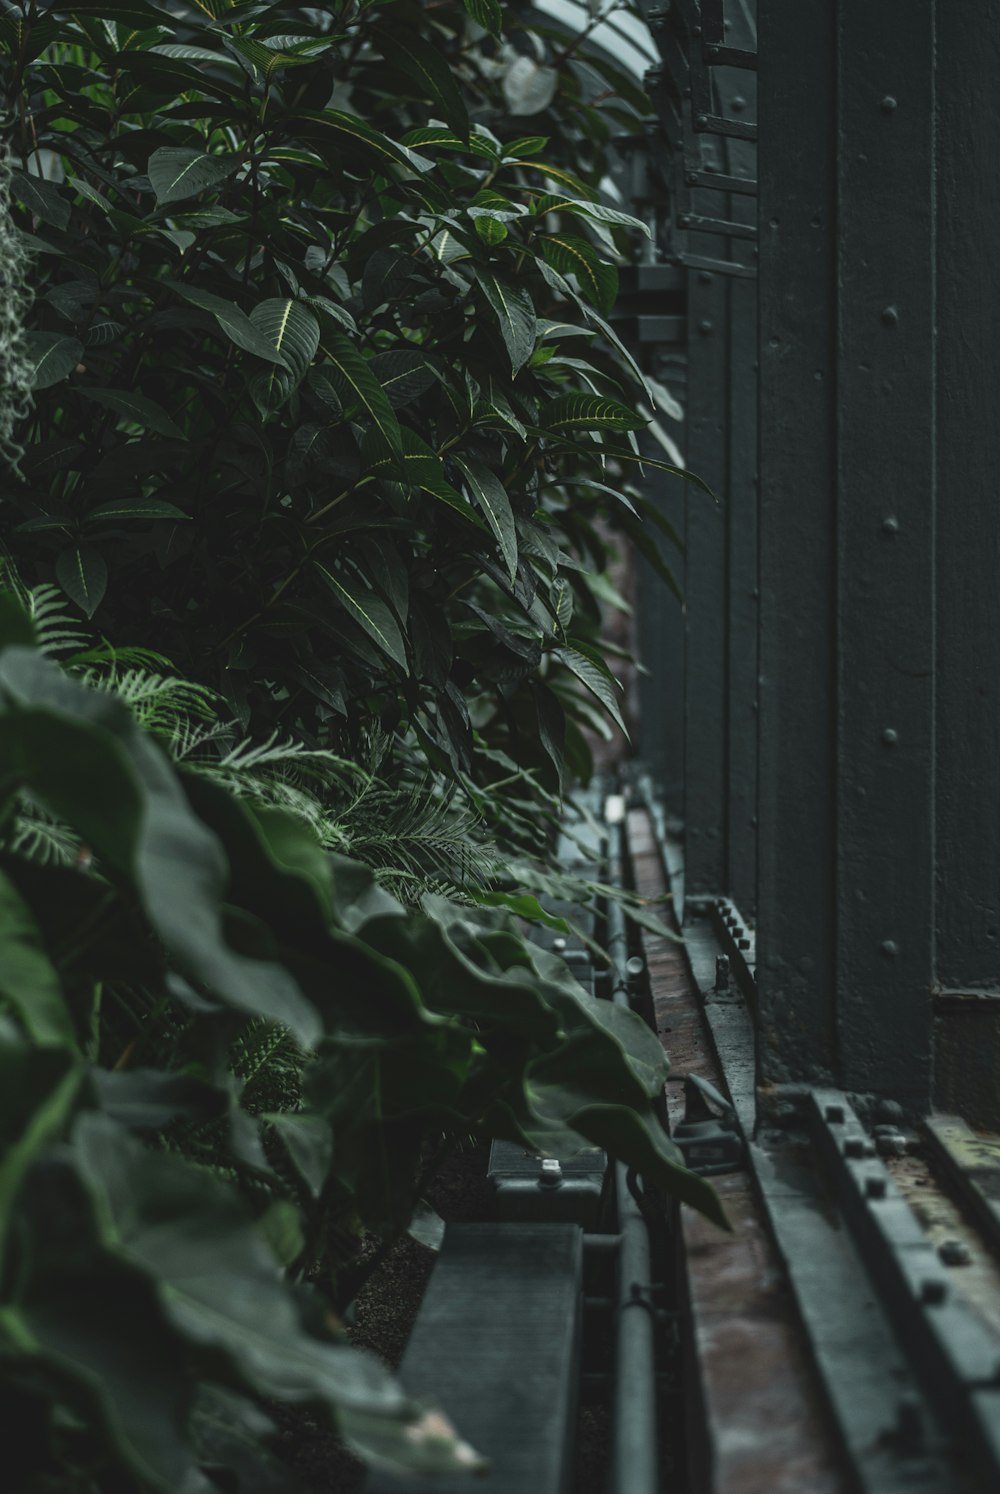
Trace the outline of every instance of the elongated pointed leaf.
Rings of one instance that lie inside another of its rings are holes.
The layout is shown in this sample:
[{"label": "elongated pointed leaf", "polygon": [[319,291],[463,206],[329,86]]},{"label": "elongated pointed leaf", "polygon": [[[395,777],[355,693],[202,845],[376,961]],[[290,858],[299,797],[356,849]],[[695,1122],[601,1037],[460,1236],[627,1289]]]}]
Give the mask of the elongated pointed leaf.
[{"label": "elongated pointed leaf", "polygon": [[498,154],[496,147],[473,130],[467,138],[451,130],[438,126],[429,126],[409,131],[403,138],[402,143],[409,147],[422,150],[428,147],[435,149],[459,151],[480,156],[492,162],[497,160]]},{"label": "elongated pointed leaf", "polygon": [[260,303],[251,311],[249,321],[276,355],[276,359],[298,379],[303,376],[318,348],[320,339],[319,324],[310,310],[291,298],[273,298]]},{"label": "elongated pointed leaf", "polygon": [[464,474],[470,491],[484,513],[499,543],[511,581],[516,575],[518,559],[517,535],[513,513],[507,493],[499,479],[488,467],[472,458],[454,457],[454,461]]},{"label": "elongated pointed leaf", "polygon": [[621,713],[613,684],[594,663],[577,649],[568,647],[555,650],[555,655],[586,687],[601,703],[627,737],[628,733]]},{"label": "elongated pointed leaf", "polygon": [[107,565],[101,553],[92,545],[85,544],[71,547],[60,552],[55,561],[56,578],[65,592],[83,611],[88,618],[93,616],[106,591],[108,576]]},{"label": "elongated pointed leaf", "polygon": [[394,408],[399,409],[429,389],[435,383],[435,376],[426,354],[418,351],[394,350],[378,354],[371,360],[371,370],[384,390]]},{"label": "elongated pointed leaf", "polygon": [[164,500],[151,498],[138,498],[117,500],[102,504],[89,512],[86,517],[85,523],[112,522],[134,520],[187,520],[191,517],[175,505]]},{"label": "elongated pointed leaf", "polygon": [[642,220],[630,214],[608,207],[602,203],[563,196],[548,195],[538,200],[535,206],[535,211],[540,214],[550,212],[572,212],[597,222],[623,226],[642,231],[648,239],[651,235],[649,226]]},{"label": "elongated pointed leaf", "polygon": [[49,332],[30,332],[25,335],[25,346],[28,359],[32,366],[32,387],[37,392],[58,383],[72,373],[83,357],[83,345],[77,338]]},{"label": "elongated pointed leaf", "polygon": [[421,96],[428,98],[439,106],[442,117],[463,140],[469,135],[469,117],[464,97],[446,58],[431,45],[411,33],[398,42],[389,35],[379,36],[378,45],[388,63],[416,83]]},{"label": "elongated pointed leaf", "polygon": [[196,195],[202,191],[219,185],[237,170],[241,162],[237,156],[213,156],[183,147],[161,147],[150,156],[147,167],[148,175],[159,205],[180,201]]},{"label": "elongated pointed leaf", "polygon": [[296,117],[293,122],[302,137],[339,153],[352,147],[368,157],[375,165],[383,170],[390,165],[406,167],[419,173],[432,169],[433,162],[369,126],[356,116],[333,109],[328,109],[320,112],[310,111]]},{"label": "elongated pointed leaf", "polygon": [[547,262],[564,274],[573,272],[582,291],[605,315],[610,312],[618,293],[618,273],[613,265],[603,260],[593,246],[585,240],[566,234],[546,235],[541,241],[542,252]]},{"label": "elongated pointed leaf", "polygon": [[284,355],[242,309],[221,297],[195,287],[175,282],[173,288],[186,302],[210,313],[226,336],[240,349],[283,367],[288,366]]},{"label": "elongated pointed leaf", "polygon": [[228,868],[220,842],[192,812],[177,774],[160,748],[137,727],[129,711],[111,693],[89,690],[66,677],[56,666],[25,647],[9,647],[0,655],[0,765],[3,775],[26,784],[36,796],[80,835],[101,861],[135,888],[146,917],[181,969],[235,1009],[286,1025],[304,1047],[312,1046],[321,1031],[318,1015],[287,969],[275,962],[243,956],[230,946],[222,930]]},{"label": "elongated pointed leaf", "polygon": [[534,350],[537,331],[537,321],[530,297],[523,289],[502,282],[489,272],[480,269],[476,280],[497,321],[506,346],[514,374],[526,364]]},{"label": "elongated pointed leaf", "polygon": [[403,638],[396,620],[387,604],[375,593],[352,579],[339,577],[327,567],[318,562],[314,562],[315,567],[343,607],[385,654],[408,673],[408,662]]},{"label": "elongated pointed leaf", "polygon": [[468,15],[497,40],[501,36],[503,16],[502,6],[499,0],[462,0],[464,8]]},{"label": "elongated pointed leaf", "polygon": [[167,412],[153,400],[130,390],[81,387],[77,392],[83,397],[105,408],[146,429],[174,440],[184,440],[184,433]]},{"label": "elongated pointed leaf", "polygon": [[333,381],[347,403],[362,405],[389,448],[395,451],[401,450],[401,438],[399,424],[388,398],[369,363],[346,337],[338,333],[330,333],[324,338],[323,349]]},{"label": "elongated pointed leaf", "polygon": [[561,395],[550,402],[541,412],[540,423],[544,428],[564,430],[608,430],[628,431],[643,429],[648,422],[628,407],[617,401],[601,396],[582,393]]},{"label": "elongated pointed leaf", "polygon": [[9,877],[0,870],[0,946],[4,952],[0,964],[0,996],[18,1015],[26,1030],[36,1043],[75,1045],[75,1033],[59,978],[46,953],[41,935],[29,909]]}]

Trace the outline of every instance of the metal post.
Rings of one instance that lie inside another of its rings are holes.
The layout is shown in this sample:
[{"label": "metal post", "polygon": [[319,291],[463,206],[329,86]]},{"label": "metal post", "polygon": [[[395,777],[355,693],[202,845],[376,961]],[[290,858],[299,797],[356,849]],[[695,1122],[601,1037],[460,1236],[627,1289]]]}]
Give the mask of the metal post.
[{"label": "metal post", "polygon": [[834,915],[836,694],[835,685],[835,444],[834,369],[835,207],[834,69],[836,12],[829,0],[760,0],[758,85],[760,250],[759,267],[760,366],[759,617],[758,982],[761,1015],[759,1049],[763,1079],[771,1081],[835,1071],[835,919]]}]

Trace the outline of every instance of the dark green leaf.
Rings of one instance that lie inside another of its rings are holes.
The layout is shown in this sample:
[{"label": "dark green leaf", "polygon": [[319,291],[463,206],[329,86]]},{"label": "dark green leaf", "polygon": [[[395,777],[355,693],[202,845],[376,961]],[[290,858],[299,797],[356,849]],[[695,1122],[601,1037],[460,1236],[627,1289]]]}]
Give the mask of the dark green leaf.
[{"label": "dark green leaf", "polygon": [[83,345],[78,339],[51,332],[27,332],[25,336],[25,351],[33,369],[32,386],[36,392],[47,388],[61,381],[73,372],[83,357]]},{"label": "dark green leaf", "polygon": [[153,152],[148,161],[147,172],[159,205],[180,201],[196,195],[205,189],[218,186],[238,169],[240,164],[239,157],[207,155],[202,152],[180,147],[164,146]]},{"label": "dark green leaf", "polygon": [[502,29],[503,14],[500,0],[461,0],[468,15],[496,39],[500,37]]},{"label": "dark green leaf", "polygon": [[379,37],[377,43],[387,62],[408,78],[416,82],[420,95],[437,103],[445,120],[464,141],[469,135],[469,119],[464,97],[446,58],[431,44],[411,33],[397,41],[387,34]]},{"label": "dark green leaf", "polygon": [[628,736],[624,721],[621,715],[613,684],[599,667],[576,648],[567,647],[555,650],[555,655],[596,697],[623,732]]},{"label": "dark green leaf", "polygon": [[0,999],[17,1013],[26,1030],[37,1044],[74,1044],[74,1030],[59,978],[45,951],[41,936],[29,910],[14,884],[4,872],[0,870],[0,948],[3,952],[0,962]]},{"label": "dark green leaf", "polygon": [[391,450],[399,451],[402,445],[399,425],[388,398],[372,369],[371,365],[344,335],[332,332],[323,339],[323,352],[327,359],[330,373],[345,402],[362,405]]},{"label": "dark green leaf", "polygon": [[234,303],[202,289],[177,282],[172,287],[185,301],[210,313],[231,342],[243,350],[283,367],[289,366],[283,353],[273,342],[267,331],[255,324],[253,320]]},{"label": "dark green leaf", "polygon": [[90,523],[105,522],[115,522],[125,520],[189,520],[190,516],[173,504],[161,499],[151,499],[138,498],[117,500],[102,504],[88,513],[84,522]]},{"label": "dark green leaf", "polygon": [[551,429],[603,430],[638,430],[644,428],[648,422],[620,402],[592,394],[576,393],[560,396],[548,403],[541,412],[539,422],[543,427]]},{"label": "dark green leaf", "polygon": [[315,567],[343,607],[387,656],[407,672],[408,664],[404,642],[397,621],[386,604],[376,593],[345,576],[341,578],[320,562],[314,562]]},{"label": "dark green leaf", "polygon": [[502,282],[489,272],[481,269],[477,275],[477,281],[498,323],[515,373],[527,362],[534,350],[537,331],[537,322],[531,298],[525,290]]},{"label": "dark green leaf", "polygon": [[457,456],[453,459],[464,475],[471,493],[486,516],[487,520],[497,539],[511,580],[516,576],[518,556],[517,535],[513,513],[508,495],[498,477],[482,463],[474,459]]},{"label": "dark green leaf", "polygon": [[106,591],[108,576],[107,564],[101,552],[91,545],[84,544],[75,546],[61,551],[56,558],[55,565],[56,578],[65,592],[82,610],[89,619],[99,605]]},{"label": "dark green leaf", "polygon": [[164,409],[153,400],[131,390],[79,387],[77,392],[83,397],[123,417],[130,422],[174,440],[184,440],[184,433]]}]

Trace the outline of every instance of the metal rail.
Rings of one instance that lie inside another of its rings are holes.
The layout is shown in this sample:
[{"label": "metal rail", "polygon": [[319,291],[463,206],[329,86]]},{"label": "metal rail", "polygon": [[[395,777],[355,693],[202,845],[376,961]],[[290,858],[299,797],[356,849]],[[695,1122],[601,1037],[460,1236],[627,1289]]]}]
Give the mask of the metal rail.
[{"label": "metal rail", "polygon": [[[614,1168],[618,1226],[621,1242],[619,1251],[617,1352],[614,1377],[611,1494],[659,1494],[656,1386],[656,1351],[650,1247],[647,1224],[628,1186],[627,1169],[619,1162]],[[629,1008],[628,938],[622,906],[612,898],[608,903],[606,949],[612,964],[612,999],[619,1007]],[[611,881],[621,877],[621,853],[612,858]],[[620,836],[624,828],[621,822],[612,825],[612,834]]]}]

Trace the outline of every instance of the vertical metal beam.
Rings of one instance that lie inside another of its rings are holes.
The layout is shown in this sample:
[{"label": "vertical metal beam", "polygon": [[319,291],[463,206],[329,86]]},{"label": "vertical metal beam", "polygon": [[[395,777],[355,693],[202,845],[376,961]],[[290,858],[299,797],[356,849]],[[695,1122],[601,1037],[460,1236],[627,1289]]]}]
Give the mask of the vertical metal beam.
[{"label": "vertical metal beam", "polygon": [[995,81],[1000,73],[1000,2],[980,0],[971,16],[962,6],[939,7],[938,70],[939,255],[938,260],[938,444],[937,861],[937,975],[941,986],[966,990],[1000,986],[1000,528],[997,511],[997,475],[1000,470],[1000,425],[996,408],[1000,377],[1000,340],[991,247],[1000,235],[1000,109]]},{"label": "vertical metal beam", "polygon": [[835,549],[835,422],[833,378],[835,342],[835,9],[829,0],[758,0],[760,455],[759,534],[760,599],[758,932],[759,1050],[764,1081],[833,1073],[835,1065],[835,921],[834,917],[836,686],[835,577],[831,559]]},{"label": "vertical metal beam", "polygon": [[[694,896],[719,892],[726,880],[726,721],[727,717],[726,622],[726,523],[724,506],[727,475],[727,350],[728,287],[725,276],[704,269],[688,271],[688,384],[686,461],[689,468],[707,482],[722,501],[716,505],[696,488],[688,487],[686,533],[685,826],[686,891]],[[723,193],[703,193],[705,214],[723,217],[727,199]],[[724,257],[725,241],[706,235],[704,253]]]},{"label": "vertical metal beam", "polygon": [[[727,377],[728,381],[728,466],[726,487],[728,679],[726,816],[727,875],[724,888],[745,915],[754,916],[757,902],[757,640],[758,612],[757,499],[757,290],[753,279],[733,278],[729,284]],[[716,72],[720,112],[748,122],[756,122],[757,78],[753,72],[721,67]],[[757,44],[752,5],[732,8],[725,39],[731,47],[753,52]],[[736,139],[726,143],[728,173],[733,177],[754,181],[757,168],[757,146]],[[752,196],[730,193],[726,218],[755,227],[758,207]],[[729,243],[729,257],[751,266],[756,265],[757,245],[734,237]]]},{"label": "vertical metal beam", "polygon": [[[758,623],[757,530],[757,403],[756,396],[757,332],[756,286],[752,280],[733,280],[730,285],[729,350],[729,466],[727,487],[728,569],[728,647],[727,670],[729,685],[727,763],[727,891],[745,914],[754,915],[757,899],[757,627]],[[746,205],[752,214],[755,205],[747,198]]]},{"label": "vertical metal beam", "polygon": [[845,1088],[888,1092],[926,1108],[930,1098],[933,850],[935,399],[934,0],[915,6],[908,0],[840,0],[838,50],[838,266],[837,457],[838,668],[837,1030]]}]

